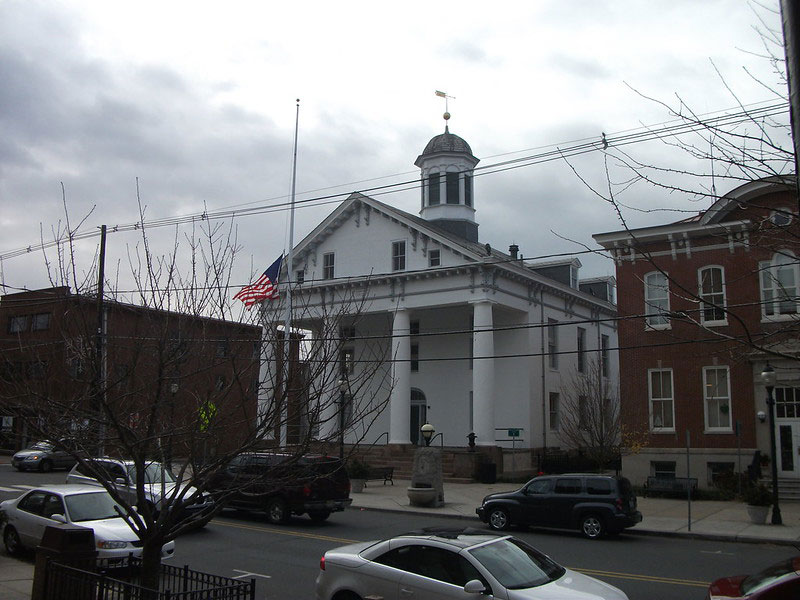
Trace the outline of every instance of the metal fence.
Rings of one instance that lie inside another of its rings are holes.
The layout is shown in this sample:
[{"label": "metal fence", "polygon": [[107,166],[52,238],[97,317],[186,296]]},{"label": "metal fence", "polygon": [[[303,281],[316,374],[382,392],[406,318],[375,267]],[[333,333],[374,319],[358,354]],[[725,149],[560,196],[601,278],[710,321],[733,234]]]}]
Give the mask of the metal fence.
[{"label": "metal fence", "polygon": [[141,560],[131,557],[121,562],[112,563],[106,560],[98,560],[93,570],[87,570],[54,561],[48,562],[47,575],[47,597],[63,600],[255,600],[255,579],[243,581],[191,570],[188,566],[180,567],[161,564],[159,591],[141,586]]}]

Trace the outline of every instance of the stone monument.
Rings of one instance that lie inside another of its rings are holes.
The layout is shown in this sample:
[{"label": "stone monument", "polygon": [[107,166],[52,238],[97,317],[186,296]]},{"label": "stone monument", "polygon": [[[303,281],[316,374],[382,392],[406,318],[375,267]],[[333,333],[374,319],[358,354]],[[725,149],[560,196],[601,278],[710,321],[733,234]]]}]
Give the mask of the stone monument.
[{"label": "stone monument", "polygon": [[407,490],[409,500],[411,505],[440,507],[444,505],[442,458],[440,448],[422,447],[417,449],[414,456],[411,485]]}]

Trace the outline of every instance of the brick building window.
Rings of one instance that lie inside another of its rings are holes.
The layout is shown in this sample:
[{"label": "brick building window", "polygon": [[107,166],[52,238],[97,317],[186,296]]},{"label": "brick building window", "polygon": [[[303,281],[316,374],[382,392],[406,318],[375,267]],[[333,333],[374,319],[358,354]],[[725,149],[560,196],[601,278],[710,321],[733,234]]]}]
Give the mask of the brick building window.
[{"label": "brick building window", "polygon": [[784,251],[775,254],[771,261],[763,261],[759,263],[762,307],[762,315],[766,317],[782,317],[786,315],[794,315],[798,313],[798,260],[790,251]]},{"label": "brick building window", "polygon": [[28,315],[22,315],[18,316],[10,316],[8,320],[7,333],[18,333],[23,332],[28,330],[29,324],[29,319]]},{"label": "brick building window", "polygon": [[646,321],[647,326],[654,328],[669,328],[669,322],[666,315],[669,311],[669,290],[668,281],[666,275],[660,272],[651,272],[644,276],[645,305]]},{"label": "brick building window", "polygon": [[706,430],[716,430],[731,431],[732,427],[729,376],[729,370],[727,366],[721,367],[704,367],[703,372],[705,419]]},{"label": "brick building window", "polygon": [[650,466],[652,476],[661,479],[674,479],[676,475],[676,465],[675,461],[651,461]]},{"label": "brick building window", "polygon": [[774,391],[776,404],[775,407],[777,418],[800,418],[800,388],[792,387],[776,387]]},{"label": "brick building window", "polygon": [[650,425],[652,430],[657,432],[662,431],[672,432],[675,430],[674,417],[673,374],[672,369],[652,369],[648,371],[649,385]]},{"label": "brick building window", "polygon": [[726,303],[725,298],[724,271],[722,267],[718,266],[710,266],[702,268],[698,271],[700,306],[700,317],[702,322],[706,324],[727,323],[726,315],[724,308]]}]

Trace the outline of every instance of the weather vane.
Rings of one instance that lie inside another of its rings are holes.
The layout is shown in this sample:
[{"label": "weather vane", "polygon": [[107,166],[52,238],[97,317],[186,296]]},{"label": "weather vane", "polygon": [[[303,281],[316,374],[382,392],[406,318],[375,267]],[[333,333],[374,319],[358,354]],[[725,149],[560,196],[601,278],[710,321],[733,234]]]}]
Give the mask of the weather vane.
[{"label": "weather vane", "polygon": [[445,99],[445,113],[442,115],[445,120],[447,126],[447,122],[450,118],[450,114],[448,108],[448,99],[455,99],[455,97],[449,95],[445,92],[436,90],[434,95]]}]

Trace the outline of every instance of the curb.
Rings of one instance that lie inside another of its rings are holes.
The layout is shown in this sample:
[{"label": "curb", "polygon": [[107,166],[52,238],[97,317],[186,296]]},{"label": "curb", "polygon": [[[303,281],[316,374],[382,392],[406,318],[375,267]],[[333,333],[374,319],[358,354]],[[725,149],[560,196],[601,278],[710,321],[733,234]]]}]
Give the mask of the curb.
[{"label": "curb", "polygon": [[[692,532],[660,531],[634,528],[625,529],[624,534],[653,537],[680,538],[734,543],[767,544],[783,546],[790,546],[800,551],[800,541],[744,536],[728,536],[717,534]],[[437,514],[428,512],[370,507],[352,507],[359,510],[381,512],[395,514],[431,516],[456,520],[465,520],[481,522],[478,518],[465,515],[445,514]],[[560,531],[557,529],[552,529],[531,527],[531,530]],[[564,532],[573,530],[560,530]]]}]

